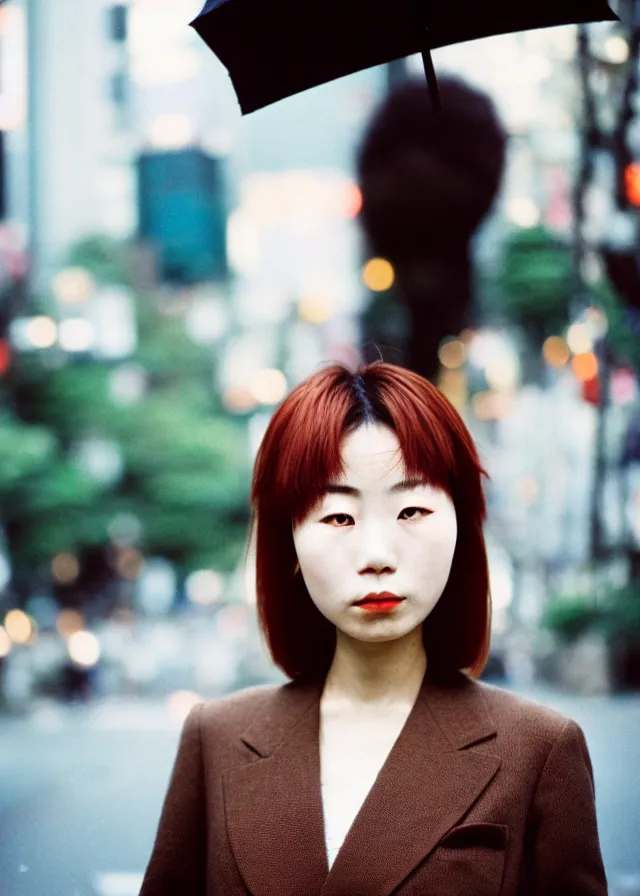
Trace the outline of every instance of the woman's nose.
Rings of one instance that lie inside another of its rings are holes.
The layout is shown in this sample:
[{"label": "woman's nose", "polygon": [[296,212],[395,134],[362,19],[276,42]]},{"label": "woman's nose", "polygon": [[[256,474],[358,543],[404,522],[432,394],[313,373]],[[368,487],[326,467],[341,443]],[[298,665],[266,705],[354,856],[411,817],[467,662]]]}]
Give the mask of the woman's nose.
[{"label": "woman's nose", "polygon": [[394,571],[396,567],[396,562],[395,552],[389,536],[378,530],[369,530],[363,538],[360,555],[360,562],[359,566],[362,572],[372,572],[376,573]]},{"label": "woman's nose", "polygon": [[384,561],[374,561],[364,565],[364,568],[361,568],[361,572],[365,573],[374,574],[389,573],[395,571],[395,566],[392,565]]}]

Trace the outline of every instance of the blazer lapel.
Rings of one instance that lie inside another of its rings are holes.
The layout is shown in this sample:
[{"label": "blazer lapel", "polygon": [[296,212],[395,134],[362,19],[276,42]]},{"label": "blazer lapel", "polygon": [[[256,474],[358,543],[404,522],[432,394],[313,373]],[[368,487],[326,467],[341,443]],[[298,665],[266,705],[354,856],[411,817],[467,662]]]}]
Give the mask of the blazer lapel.
[{"label": "blazer lapel", "polygon": [[259,714],[241,738],[254,753],[253,762],[224,774],[225,813],[231,848],[240,871],[249,890],[255,896],[318,896],[328,873],[320,785],[319,738],[319,706],[322,684],[304,685],[291,683],[278,690],[264,711]]},{"label": "blazer lapel", "polygon": [[495,729],[476,686],[461,673],[450,676],[448,682],[431,679],[427,673],[414,707],[339,851],[320,896],[389,896],[432,850],[446,833],[459,822],[496,774],[501,760],[493,754],[464,749],[495,734]]},{"label": "blazer lapel", "polygon": [[460,673],[439,681],[426,674],[412,711],[353,824],[329,872],[326,856],[320,781],[319,731],[319,703],[323,684],[288,684],[270,696],[267,705],[242,736],[248,749],[247,764],[224,773],[225,813],[231,848],[243,878],[253,896],[355,896],[388,896],[434,848],[438,842],[466,813],[498,771],[500,761],[495,755],[464,749],[496,733],[476,685]]}]

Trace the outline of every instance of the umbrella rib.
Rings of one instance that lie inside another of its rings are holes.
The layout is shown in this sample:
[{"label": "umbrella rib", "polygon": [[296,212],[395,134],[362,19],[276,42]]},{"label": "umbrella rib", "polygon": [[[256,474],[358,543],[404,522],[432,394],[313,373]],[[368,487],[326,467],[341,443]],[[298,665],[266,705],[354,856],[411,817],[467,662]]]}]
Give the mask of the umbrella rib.
[{"label": "umbrella rib", "polygon": [[433,109],[436,112],[440,112],[442,108],[440,93],[436,74],[430,49],[427,48],[421,52],[427,82],[431,98]]}]

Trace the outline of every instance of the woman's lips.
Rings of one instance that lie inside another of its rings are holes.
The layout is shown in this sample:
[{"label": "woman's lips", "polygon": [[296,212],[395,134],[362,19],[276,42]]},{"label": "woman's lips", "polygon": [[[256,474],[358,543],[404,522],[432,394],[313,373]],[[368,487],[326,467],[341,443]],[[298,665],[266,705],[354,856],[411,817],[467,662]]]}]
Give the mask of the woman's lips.
[{"label": "woman's lips", "polygon": [[390,612],[402,602],[401,598],[393,600],[380,600],[361,603],[357,605],[362,609],[368,612]]},{"label": "woman's lips", "polygon": [[403,598],[390,593],[385,593],[378,595],[369,595],[356,603],[356,605],[364,610],[371,612],[389,612],[402,602]]}]

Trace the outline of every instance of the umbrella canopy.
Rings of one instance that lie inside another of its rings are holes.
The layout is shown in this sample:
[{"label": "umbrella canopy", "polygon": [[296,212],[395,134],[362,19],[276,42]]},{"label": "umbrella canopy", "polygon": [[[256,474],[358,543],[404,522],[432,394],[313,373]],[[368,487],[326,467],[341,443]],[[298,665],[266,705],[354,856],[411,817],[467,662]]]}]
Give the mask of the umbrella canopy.
[{"label": "umbrella canopy", "polygon": [[413,54],[422,53],[432,94],[437,99],[437,86],[429,51],[443,46],[501,34],[555,26],[618,19],[605,0],[439,0],[398,0],[394,3],[369,0],[207,0],[202,11],[191,24],[228,70],[243,113],[247,114],[284,98],[343,76]]}]

